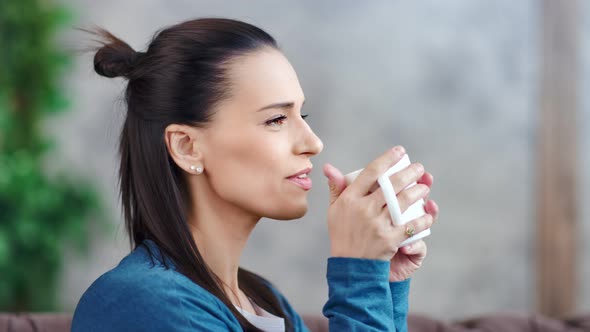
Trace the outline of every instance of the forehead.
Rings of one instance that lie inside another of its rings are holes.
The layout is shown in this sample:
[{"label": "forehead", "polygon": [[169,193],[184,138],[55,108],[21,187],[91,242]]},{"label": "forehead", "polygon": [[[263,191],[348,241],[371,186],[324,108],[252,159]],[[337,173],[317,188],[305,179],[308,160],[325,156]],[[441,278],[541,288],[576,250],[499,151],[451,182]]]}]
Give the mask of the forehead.
[{"label": "forehead", "polygon": [[272,103],[290,101],[297,103],[303,99],[303,93],[294,69],[286,58],[280,51],[271,48],[267,48],[237,58],[229,65],[228,72],[232,87],[231,99],[244,105],[250,105],[254,108],[265,106]]}]

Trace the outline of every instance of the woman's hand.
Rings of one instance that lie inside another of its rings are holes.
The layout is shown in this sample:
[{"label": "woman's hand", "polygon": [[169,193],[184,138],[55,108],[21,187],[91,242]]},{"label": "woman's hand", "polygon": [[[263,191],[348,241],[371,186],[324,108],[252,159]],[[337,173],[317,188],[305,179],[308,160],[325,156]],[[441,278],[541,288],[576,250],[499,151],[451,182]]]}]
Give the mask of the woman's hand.
[{"label": "woman's hand", "polygon": [[[389,282],[402,281],[409,278],[418,268],[420,268],[427,254],[427,247],[424,241],[420,240],[410,245],[400,248],[400,249],[391,260]],[[438,218],[439,208],[435,202],[427,199],[429,195],[426,195],[424,208],[426,213],[431,215],[434,223]],[[427,171],[417,183],[425,185],[431,188],[433,183],[433,176],[429,173]]]},{"label": "woman's hand", "polygon": [[[398,250],[399,244],[406,239],[406,227],[412,227],[416,234],[430,227],[433,221],[432,215],[427,214],[402,226],[392,224],[385,200],[380,188],[373,192],[369,192],[379,176],[396,163],[405,155],[405,149],[399,146],[388,151],[370,163],[347,188],[343,174],[339,170],[327,163],[324,167],[324,174],[328,177],[330,189],[330,205],[328,213],[328,226],[331,243],[331,256],[340,257],[350,257],[385,260],[391,260]],[[410,183],[416,181],[424,174],[424,168],[419,164],[414,164],[390,177],[394,188],[404,188],[408,186],[403,184],[409,179],[415,178]],[[403,212],[412,203],[428,194],[428,185],[418,184],[400,192],[398,197]]]},{"label": "woman's hand", "polygon": [[391,264],[389,278],[390,282],[402,281],[408,279],[412,273],[416,271],[421,265],[427,253],[427,247],[423,239],[404,247],[400,248],[391,260]]}]

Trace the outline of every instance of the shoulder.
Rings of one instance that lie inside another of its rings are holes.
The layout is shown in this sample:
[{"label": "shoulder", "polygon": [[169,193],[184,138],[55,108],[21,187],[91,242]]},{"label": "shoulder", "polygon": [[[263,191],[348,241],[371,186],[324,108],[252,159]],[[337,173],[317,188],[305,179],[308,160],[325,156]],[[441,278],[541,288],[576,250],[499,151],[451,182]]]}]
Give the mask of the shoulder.
[{"label": "shoulder", "polygon": [[227,330],[239,330],[239,324],[231,312],[220,300],[173,268],[164,266],[160,261],[151,259],[145,247],[140,246],[122,260],[118,266],[98,278],[83,295],[76,308],[72,324],[72,331],[131,331],[135,330],[148,331],[176,330],[178,331],[193,330],[198,327],[215,329],[217,327]]}]

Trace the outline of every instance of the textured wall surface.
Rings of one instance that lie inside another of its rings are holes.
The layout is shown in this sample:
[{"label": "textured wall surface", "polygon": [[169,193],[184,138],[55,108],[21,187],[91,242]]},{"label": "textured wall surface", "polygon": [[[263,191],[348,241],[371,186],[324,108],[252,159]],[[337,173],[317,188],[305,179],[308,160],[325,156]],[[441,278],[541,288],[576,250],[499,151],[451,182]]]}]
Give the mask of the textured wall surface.
[{"label": "textured wall surface", "polygon": [[[264,28],[276,38],[297,71],[307,100],[305,109],[312,127],[325,144],[324,152],[313,159],[315,188],[309,194],[310,210],[304,218],[294,221],[263,220],[255,231],[243,256],[242,265],[268,277],[282,290],[300,313],[320,312],[326,299],[325,266],[329,251],[326,216],[328,190],[320,168],[327,161],[347,172],[357,169],[393,145],[404,144],[413,161],[421,161],[436,178],[431,197],[441,206],[441,217],[429,240],[429,258],[413,278],[410,310],[444,318],[458,318],[496,311],[533,312],[535,297],[534,206],[535,142],[538,101],[538,4],[535,0],[521,1],[321,1],[115,1],[61,0],[76,12],[78,26],[101,25],[143,51],[152,33],[161,27],[194,17],[219,16],[241,19]],[[121,102],[123,82],[99,77],[92,70],[90,55],[78,56],[73,72],[64,79],[73,99],[73,111],[48,123],[48,131],[58,137],[61,148],[57,157],[74,172],[94,177],[110,210],[111,227],[93,226],[92,250],[87,260],[68,252],[69,263],[63,275],[63,310],[72,310],[83,292],[96,277],[114,266],[128,251],[116,194],[116,142],[124,109]],[[589,209],[590,167],[590,43],[583,37],[580,110],[580,222],[580,279],[590,280]],[[580,311],[590,311],[590,284],[581,287]],[[584,1],[582,35],[590,33],[590,5]],[[79,47],[81,35],[66,33],[64,42]]]}]

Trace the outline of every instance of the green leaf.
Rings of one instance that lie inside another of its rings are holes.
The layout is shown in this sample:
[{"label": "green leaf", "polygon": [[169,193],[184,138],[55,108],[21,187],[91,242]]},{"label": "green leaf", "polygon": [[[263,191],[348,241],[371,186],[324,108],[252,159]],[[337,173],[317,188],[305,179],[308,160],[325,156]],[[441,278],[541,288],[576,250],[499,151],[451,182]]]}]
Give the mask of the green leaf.
[{"label": "green leaf", "polygon": [[56,308],[57,281],[63,264],[62,252],[66,246],[81,246],[88,243],[87,223],[91,220],[102,220],[101,204],[93,184],[83,179],[75,178],[70,174],[54,175],[50,178],[44,171],[43,160],[52,153],[55,143],[40,130],[43,120],[56,113],[66,111],[70,105],[60,80],[71,66],[71,57],[56,42],[59,29],[74,20],[69,10],[44,0],[0,0],[0,88],[0,272],[0,311],[50,311]]}]

